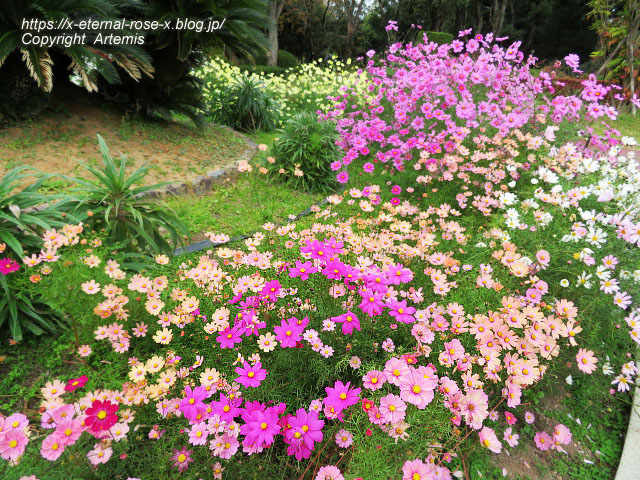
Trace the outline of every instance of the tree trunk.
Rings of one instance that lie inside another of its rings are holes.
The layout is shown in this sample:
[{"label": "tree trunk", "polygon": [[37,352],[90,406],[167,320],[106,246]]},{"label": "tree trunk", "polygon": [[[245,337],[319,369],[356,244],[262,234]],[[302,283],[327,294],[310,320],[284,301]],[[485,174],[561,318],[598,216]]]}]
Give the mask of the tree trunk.
[{"label": "tree trunk", "polygon": [[477,16],[475,28],[475,33],[482,33],[483,23],[482,0],[477,0],[476,3],[476,16]]},{"label": "tree trunk", "polygon": [[268,63],[269,66],[277,66],[278,48],[278,20],[284,5],[284,0],[269,0],[269,7],[268,30],[268,50],[269,48]]},{"label": "tree trunk", "polygon": [[504,19],[506,14],[507,0],[493,0],[491,10],[491,25],[493,33],[497,36],[499,35],[504,23]]},{"label": "tree trunk", "polygon": [[351,58],[353,52],[354,42],[355,30],[355,26],[353,22],[350,18],[347,23],[346,41],[345,58]]}]

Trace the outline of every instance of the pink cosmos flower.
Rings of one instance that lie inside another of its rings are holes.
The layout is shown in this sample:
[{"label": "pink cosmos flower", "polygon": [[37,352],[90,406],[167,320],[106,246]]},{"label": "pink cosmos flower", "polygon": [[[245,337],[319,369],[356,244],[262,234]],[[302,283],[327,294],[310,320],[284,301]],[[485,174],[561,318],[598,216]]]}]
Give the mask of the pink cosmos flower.
[{"label": "pink cosmos flower", "polygon": [[384,297],[382,293],[379,293],[371,291],[366,292],[360,291],[360,293],[362,300],[359,307],[363,312],[372,317],[381,314],[383,310],[384,305],[383,301]]},{"label": "pink cosmos flower", "polygon": [[265,409],[256,409],[249,411],[246,409],[242,414],[242,418],[245,423],[240,427],[240,431],[245,437],[243,444],[248,445],[255,445],[260,448],[264,447],[268,447],[272,445],[275,437],[280,432],[281,428],[278,422],[278,415],[272,407]]},{"label": "pink cosmos flower", "polygon": [[416,321],[412,314],[416,311],[414,307],[408,307],[406,299],[399,302],[395,301],[386,302],[389,309],[389,316],[395,317],[396,321],[408,324],[414,323]]},{"label": "pink cosmos flower", "polygon": [[593,373],[596,369],[597,359],[592,351],[580,348],[576,356],[577,365],[580,370],[584,373],[589,374]]},{"label": "pink cosmos flower", "polygon": [[431,478],[436,478],[432,474],[432,469],[420,459],[416,459],[412,461],[407,460],[403,465],[402,470],[403,475],[402,480],[427,480]]},{"label": "pink cosmos flower", "polygon": [[375,391],[379,389],[383,386],[386,381],[386,377],[384,373],[380,371],[376,370],[372,370],[363,375],[363,386],[371,391]]},{"label": "pink cosmos flower", "polygon": [[340,429],[335,436],[335,440],[337,445],[342,448],[347,448],[353,444],[353,435],[348,431],[344,429]]},{"label": "pink cosmos flower", "polygon": [[245,360],[242,367],[238,367],[234,370],[241,376],[235,378],[235,380],[246,388],[253,387],[258,387],[265,378],[266,378],[267,372],[262,366],[261,362],[257,362],[253,367]]},{"label": "pink cosmos flower", "polygon": [[508,425],[513,425],[515,424],[517,420],[516,417],[510,412],[506,411],[504,412],[505,416],[505,419]]},{"label": "pink cosmos flower", "polygon": [[322,428],[324,427],[324,421],[318,419],[318,411],[307,411],[303,409],[298,409],[295,416],[289,417],[288,421],[289,427],[284,434],[284,440],[289,446],[287,450],[288,455],[294,455],[297,460],[310,457],[312,451],[315,443],[322,442],[323,438]]},{"label": "pink cosmos flower", "polygon": [[193,445],[205,445],[207,442],[207,437],[209,433],[209,430],[205,422],[195,423],[190,429],[189,432],[189,443]]},{"label": "pink cosmos flower", "polygon": [[174,462],[172,465],[173,468],[177,468],[181,473],[188,468],[189,464],[195,460],[191,457],[192,451],[187,449],[187,447],[184,447],[180,450],[174,449],[174,455],[169,459]]},{"label": "pink cosmos flower", "polygon": [[15,461],[24,453],[28,440],[28,439],[23,430],[19,429],[12,429],[7,431],[2,435],[0,435],[0,458],[10,461]]},{"label": "pink cosmos flower", "polygon": [[342,324],[342,333],[345,335],[351,335],[354,329],[360,331],[361,329],[359,320],[356,315],[349,311],[344,314],[337,317],[333,317],[332,320]]},{"label": "pink cosmos flower", "polygon": [[338,182],[343,184],[348,182],[349,176],[347,172],[343,171],[339,173],[336,178]]},{"label": "pink cosmos flower", "polygon": [[28,427],[29,422],[28,418],[24,414],[16,412],[4,418],[0,418],[0,433],[7,430],[16,429],[23,430]]},{"label": "pink cosmos flower", "polygon": [[380,399],[380,403],[379,410],[386,423],[397,423],[405,419],[406,413],[406,403],[398,396],[391,393]]},{"label": "pink cosmos flower", "polygon": [[488,427],[483,427],[479,434],[480,441],[483,447],[487,448],[491,451],[495,453],[500,453],[502,449],[502,445],[492,429]]},{"label": "pink cosmos flower", "polygon": [[103,447],[101,443],[100,443],[95,446],[95,448],[87,453],[87,457],[90,463],[95,466],[99,464],[103,464],[107,462],[112,457],[113,451],[111,447]]},{"label": "pink cosmos flower", "polygon": [[553,443],[552,439],[547,432],[537,432],[534,437],[534,441],[536,445],[540,450],[545,451],[550,449]]},{"label": "pink cosmos flower", "polygon": [[40,452],[42,457],[50,461],[55,461],[61,456],[65,449],[65,445],[57,432],[55,432],[48,436],[43,440]]},{"label": "pink cosmos flower", "polygon": [[296,260],[296,266],[289,269],[289,275],[291,278],[300,277],[300,279],[304,281],[308,279],[310,274],[315,273],[319,271],[313,266],[311,261],[303,262]]},{"label": "pink cosmos flower", "polygon": [[572,439],[572,434],[569,428],[562,424],[558,424],[554,427],[553,438],[554,443],[558,443],[564,445],[571,443]]},{"label": "pink cosmos flower", "polygon": [[509,428],[505,429],[503,437],[505,442],[511,447],[514,447],[518,445],[519,441],[519,434],[513,432],[512,427],[507,427]]},{"label": "pink cosmos flower", "polygon": [[8,258],[2,258],[0,261],[0,271],[3,275],[7,275],[16,271],[19,270],[20,266],[15,260]]},{"label": "pink cosmos flower", "polygon": [[531,412],[527,411],[526,413],[525,411],[524,419],[527,424],[531,424],[535,422],[535,415]]},{"label": "pink cosmos flower", "polygon": [[413,369],[407,374],[400,377],[400,398],[406,402],[416,405],[419,409],[423,409],[434,399],[434,387],[433,383],[428,381],[419,371]]},{"label": "pink cosmos flower", "polygon": [[400,386],[400,378],[410,372],[410,369],[406,362],[398,358],[394,357],[386,362],[384,370],[384,374],[388,382],[396,386]]},{"label": "pink cosmos flower", "polygon": [[317,474],[314,480],[344,480],[344,477],[336,466],[328,465],[329,466],[324,466],[319,469]]},{"label": "pink cosmos flower", "polygon": [[84,429],[82,420],[78,418],[74,419],[69,419],[57,423],[56,428],[56,433],[60,439],[61,443],[66,447],[74,444],[81,436]]},{"label": "pink cosmos flower", "polygon": [[220,335],[216,339],[217,342],[220,343],[220,348],[234,348],[236,343],[240,343],[242,342],[240,329],[236,326],[232,327],[228,327],[220,332]]},{"label": "pink cosmos flower", "polygon": [[287,320],[281,320],[281,325],[273,328],[276,335],[276,340],[279,341],[282,348],[294,348],[302,339],[302,333],[304,328],[299,326],[296,318],[294,317]]}]

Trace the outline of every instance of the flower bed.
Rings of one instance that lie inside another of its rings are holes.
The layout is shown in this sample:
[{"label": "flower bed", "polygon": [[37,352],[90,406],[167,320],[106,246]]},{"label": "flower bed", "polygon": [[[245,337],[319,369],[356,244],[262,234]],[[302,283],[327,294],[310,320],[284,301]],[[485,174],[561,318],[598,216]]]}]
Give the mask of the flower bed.
[{"label": "flower bed", "polygon": [[[72,317],[77,327],[77,363],[62,376],[54,374],[30,400],[28,416],[18,412],[3,419],[0,446],[9,479],[23,475],[153,479],[174,477],[341,479],[431,479],[469,476],[467,458],[480,452],[515,451],[526,435],[540,451],[563,455],[573,440],[572,428],[561,422],[537,429],[529,400],[549,375],[593,376],[605,381],[624,400],[638,368],[627,356],[640,335],[639,314],[630,292],[637,291],[640,236],[637,197],[640,174],[632,154],[620,156],[620,146],[635,143],[611,130],[580,146],[565,139],[572,127],[561,121],[617,113],[591,96],[603,87],[588,79],[581,100],[575,97],[544,98],[552,80],[534,77],[515,44],[501,49],[485,36],[446,45],[393,46],[381,67],[370,61],[366,96],[346,88],[327,115],[338,122],[344,156],[335,169],[350,168],[346,192],[329,196],[326,208],[316,208],[316,217],[281,226],[270,224],[242,243],[172,260],[162,255],[141,271],[128,270],[116,252],[103,246],[100,234],[74,228],[45,233],[45,251],[18,264],[4,262],[3,282],[31,279],[32,289]],[[225,234],[211,233],[214,244],[229,239]],[[373,176],[355,175],[356,166]]]}]

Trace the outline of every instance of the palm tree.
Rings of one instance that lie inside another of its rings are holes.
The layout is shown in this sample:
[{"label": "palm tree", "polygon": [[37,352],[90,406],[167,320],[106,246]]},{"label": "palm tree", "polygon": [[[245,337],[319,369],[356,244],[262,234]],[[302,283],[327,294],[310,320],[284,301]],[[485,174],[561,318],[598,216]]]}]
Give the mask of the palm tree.
[{"label": "palm tree", "polygon": [[[118,3],[108,0],[3,0],[0,4],[0,67],[11,54],[20,55],[30,75],[43,91],[50,92],[53,87],[53,64],[51,52],[61,53],[70,59],[69,68],[80,77],[86,89],[90,92],[97,90],[98,75],[110,83],[118,83],[122,80],[117,67],[121,68],[133,79],[140,80],[143,75],[152,77],[154,70],[150,62],[150,56],[139,45],[92,44],[92,36],[100,32],[85,32],[74,26],[61,30],[49,30],[39,32],[43,35],[55,36],[62,35],[86,34],[87,39],[84,44],[76,44],[68,46],[61,44],[49,47],[23,43],[23,39],[28,39],[38,32],[29,25],[24,23],[24,19],[37,19],[43,21],[53,21],[55,26],[65,19],[70,19],[74,23],[91,18],[97,20],[116,20],[119,16]],[[135,32],[102,32],[134,36]]]}]

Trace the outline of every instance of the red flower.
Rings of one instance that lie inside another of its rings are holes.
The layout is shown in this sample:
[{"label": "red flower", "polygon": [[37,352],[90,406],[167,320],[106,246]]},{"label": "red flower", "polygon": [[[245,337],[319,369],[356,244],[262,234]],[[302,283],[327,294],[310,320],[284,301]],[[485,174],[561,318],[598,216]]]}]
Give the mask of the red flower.
[{"label": "red flower", "polygon": [[105,401],[95,400],[92,404],[92,406],[86,410],[86,415],[85,424],[94,432],[98,432],[107,430],[113,426],[114,424],[118,422],[118,417],[115,413],[119,408],[117,404],[114,404],[109,401]]},{"label": "red flower", "polygon": [[77,388],[81,388],[87,383],[88,379],[89,378],[85,375],[81,375],[83,376],[77,378],[68,380],[67,385],[66,383],[65,390],[68,391],[73,391]]}]

